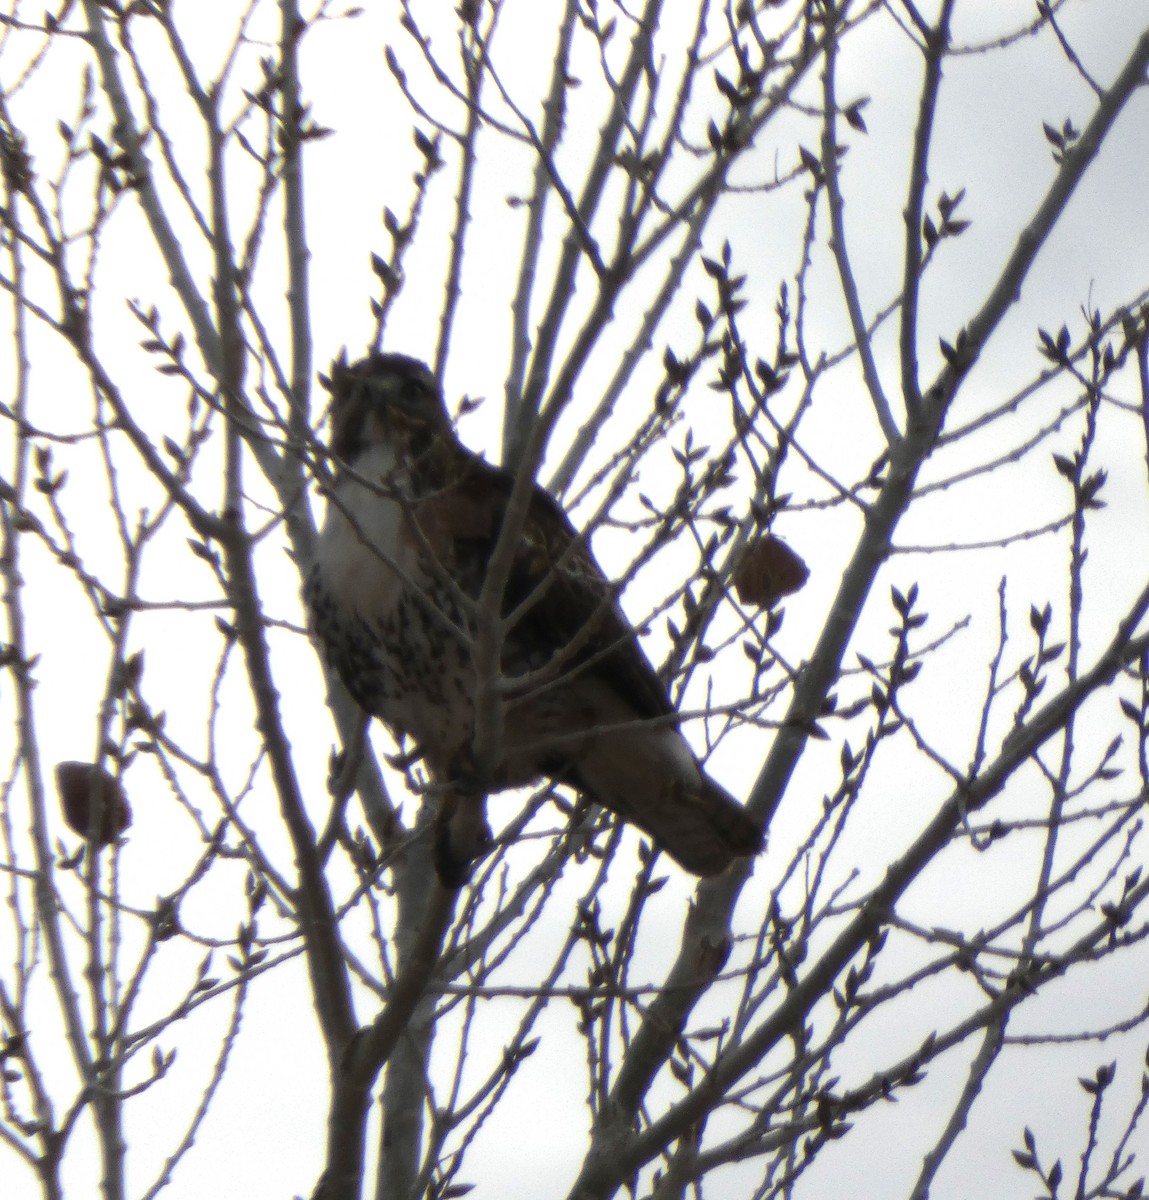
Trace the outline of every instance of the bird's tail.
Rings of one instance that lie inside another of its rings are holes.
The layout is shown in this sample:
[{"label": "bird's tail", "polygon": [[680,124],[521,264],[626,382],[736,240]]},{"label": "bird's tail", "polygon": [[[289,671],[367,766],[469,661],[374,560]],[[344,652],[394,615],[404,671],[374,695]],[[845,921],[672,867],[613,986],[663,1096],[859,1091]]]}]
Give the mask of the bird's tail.
[{"label": "bird's tail", "polygon": [[679,731],[666,727],[601,736],[579,760],[577,773],[592,799],[644,830],[685,869],[700,876],[716,875],[727,868],[735,858],[755,854],[763,847],[763,832],[757,821],[724,789],[705,773]]}]

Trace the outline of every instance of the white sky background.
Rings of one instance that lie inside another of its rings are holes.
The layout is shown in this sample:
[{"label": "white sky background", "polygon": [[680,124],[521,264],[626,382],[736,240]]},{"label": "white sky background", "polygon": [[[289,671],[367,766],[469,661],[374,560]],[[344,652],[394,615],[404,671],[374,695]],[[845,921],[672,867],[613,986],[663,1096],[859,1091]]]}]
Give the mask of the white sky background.
[{"label": "white sky background", "polygon": [[[961,239],[943,246],[923,290],[921,360],[928,379],[938,336],[952,337],[973,311],[1055,168],[1040,123],[1084,125],[1093,98],[1045,33],[998,52],[950,59],[943,87],[928,196],[967,188],[961,215],[974,223]],[[369,251],[384,249],[381,206],[405,212],[414,167],[410,121],[383,63],[382,43],[405,44],[374,8],[365,18],[322,28],[306,45],[303,82],[317,120],[336,132],[306,152],[316,365],[320,370],[344,344],[354,357],[371,334]],[[307,1192],[322,1164],[325,1066],[299,961],[255,982],[230,1070],[195,1149],[166,1196],[278,1196]],[[1036,327],[1074,326],[1083,302],[1106,309],[1137,292],[1149,274],[1144,198],[1149,192],[1149,95],[1136,96],[1026,284],[1020,307],[1004,324],[950,422],[967,420],[975,404],[997,402],[1036,370]],[[1031,603],[1065,602],[1045,581],[1064,558],[1064,540],[1046,538],[997,551],[893,558],[880,579],[858,637],[878,646],[889,623],[888,585],[920,581],[934,631],[973,617],[916,685],[926,731],[960,758],[971,736],[969,698],[983,688],[996,625],[995,587],[1006,571],[1017,638]],[[839,90],[867,96],[867,136],[852,134],[843,169],[852,257],[868,312],[898,290],[905,178],[921,66],[891,22],[881,17],[854,43]],[[945,1200],[983,1195],[979,1180],[993,1179],[995,1196],[1030,1196],[1035,1184],[1008,1161],[1026,1122],[1041,1136],[1067,1121],[1080,1130],[1087,1101],[1075,1080],[1109,1058],[1125,1058],[1117,1087],[1136,1088],[1141,1033],[1121,1044],[1007,1053],[933,1196]],[[488,142],[482,158],[461,316],[446,376],[449,403],[467,393],[488,403],[460,427],[465,441],[494,458],[509,329],[506,289],[520,250],[520,217],[504,200],[527,189],[524,161]],[[544,1048],[514,1082],[514,1101],[477,1143],[466,1174],[482,1197],[564,1195],[582,1148],[584,1065],[564,1011],[543,1020]],[[916,1174],[966,1060],[951,1054],[899,1102],[860,1117],[869,1128],[823,1156],[798,1195],[900,1196]],[[1134,416],[1109,413],[1097,459],[1110,468],[1107,509],[1097,516],[1088,569],[1101,632],[1085,645],[1087,663],[1111,627],[1110,617],[1143,584],[1148,551],[1143,435]],[[944,544],[992,538],[1046,519],[1059,485],[1045,452],[999,478],[945,491],[902,524],[898,544]],[[797,188],[726,201],[705,240],[708,254],[730,238],[753,304],[743,325],[772,329],[777,284],[794,274],[802,210]],[[48,759],[90,757],[91,707],[102,686],[102,661],[87,668],[73,600],[54,597],[33,615],[32,641],[54,648],[42,667],[56,704],[52,728],[43,730]],[[776,527],[812,566],[808,588],[787,606],[786,645],[798,662],[820,626],[857,527],[846,514],[812,510],[785,514]],[[868,881],[927,820],[940,778],[912,763],[888,763],[872,819],[838,851]],[[216,1040],[205,1037],[204,1062],[196,1061],[194,1036],[177,1026],[181,1056],[171,1078],[128,1112],[127,1138],[140,1163],[136,1186],[151,1180]],[[994,912],[1004,879],[1000,857],[950,853],[944,877],[926,873],[913,893],[919,917],[976,927],[979,908]],[[1062,25],[1091,73],[1104,84],[1113,77],[1146,20],[1141,0],[1093,0],[1069,6]],[[407,263],[407,287],[390,325],[387,346],[425,357],[432,353],[446,238],[424,233]],[[128,251],[140,227],[125,209],[106,244],[102,320],[114,329],[129,295],[176,315],[154,261]],[[167,849],[179,814],[133,790],[137,818],[121,869],[141,906],[172,886]],[[856,465],[859,444],[879,443],[852,365],[819,392],[818,454]],[[503,45],[505,72],[520,99],[531,104],[549,65],[548,5],[508,0],[504,22],[524,30]],[[821,804],[826,760],[811,754],[793,781],[746,901],[749,911],[809,823],[799,806]],[[209,679],[218,647],[196,644],[174,618],[166,645],[148,641],[148,672],[176,671],[194,697]],[[843,345],[849,332],[823,247],[811,278],[818,289],[808,330],[820,351]],[[300,741],[314,723],[315,668],[283,637],[285,708]],[[958,43],[1031,19],[1032,4],[958,1]],[[131,323],[122,327],[123,370],[158,406],[182,403],[180,387],[158,383]],[[1087,1025],[1100,972],[1084,991],[1054,988],[1042,1002],[1043,1026]],[[948,1005],[943,994],[891,1012],[883,1036],[910,1047]],[[714,773],[736,792],[748,789],[763,751],[743,738],[714,757]],[[635,383],[635,411],[646,411],[664,344],[690,329],[693,292],[657,339],[650,367]],[[1127,991],[1130,1015],[1145,1001],[1145,956],[1103,973],[1105,997]],[[798,127],[781,124],[758,147],[762,178],[795,162]],[[216,27],[234,8],[228,0],[208,0],[189,28],[207,62]],[[278,611],[297,620],[293,575],[269,546],[264,590],[285,589]],[[60,389],[38,418],[58,429],[70,421],[67,364],[61,363]],[[667,887],[658,907],[673,945],[687,889]],[[429,202],[425,230],[440,229],[453,177],[449,167]],[[170,595],[195,575],[173,565],[150,581],[152,595]],[[215,912],[184,911],[185,924],[223,922],[236,897],[220,889]],[[595,548],[610,571],[626,566],[626,544],[603,536]],[[718,1193],[756,1175],[751,1163],[715,1176],[709,1191]],[[310,782],[321,790],[331,735],[325,730],[315,747]],[[878,362],[896,395],[896,347],[892,329]],[[1070,453],[1081,433],[1072,420],[1047,448]],[[587,390],[603,384],[611,359],[607,345],[588,374]],[[852,1047],[838,1067],[865,1076],[864,1053]],[[213,1031],[226,1016],[225,1004],[193,1018]],[[923,475],[951,474],[959,459],[953,452]],[[41,86],[69,87],[63,63]],[[59,354],[52,339],[36,337],[39,354]],[[1101,721],[1090,732],[1103,745],[1113,732]],[[90,1194],[77,1166],[71,1195]],[[514,977],[529,981],[530,958],[523,956]],[[260,286],[274,296],[283,281],[269,276]],[[654,598],[663,594],[656,576],[643,584]],[[234,787],[242,780],[247,760],[236,758]],[[237,752],[247,749],[247,730],[236,730]],[[661,959],[650,945],[652,979]],[[656,627],[651,653],[665,649]]]}]

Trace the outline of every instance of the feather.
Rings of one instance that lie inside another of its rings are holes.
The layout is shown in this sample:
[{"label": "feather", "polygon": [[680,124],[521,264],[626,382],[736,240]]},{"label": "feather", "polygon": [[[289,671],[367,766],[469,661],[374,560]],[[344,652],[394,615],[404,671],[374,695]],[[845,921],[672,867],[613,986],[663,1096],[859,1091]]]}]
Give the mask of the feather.
[{"label": "feather", "polygon": [[514,474],[487,463],[458,442],[430,370],[413,358],[383,354],[332,369],[332,451],[342,459],[306,592],[314,627],[355,699],[397,733],[413,737],[443,797],[434,843],[437,870],[446,884],[457,886],[466,879],[468,862],[487,848],[481,792],[532,783],[545,776],[581,788],[594,800],[644,830],[690,872],[713,875],[762,846],[762,830],[744,808],[708,776],[675,724],[675,709],[617,600],[617,589],[598,567],[584,537],[545,489],[533,486],[501,602],[505,624],[501,668],[505,691],[501,742],[479,780],[473,761],[476,679],[470,644],[475,601],[481,594],[515,483]]}]

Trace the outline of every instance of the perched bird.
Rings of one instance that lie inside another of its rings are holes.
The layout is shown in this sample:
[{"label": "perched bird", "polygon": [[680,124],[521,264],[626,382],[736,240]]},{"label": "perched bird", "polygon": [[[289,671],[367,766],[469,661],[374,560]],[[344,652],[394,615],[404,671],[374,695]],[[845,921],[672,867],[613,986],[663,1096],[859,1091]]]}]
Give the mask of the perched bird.
[{"label": "perched bird", "polygon": [[683,867],[699,875],[713,875],[762,846],[762,830],[741,805],[707,775],[678,728],[669,698],[617,603],[614,589],[558,503],[540,487],[533,486],[502,598],[501,616],[515,615],[502,639],[500,667],[504,705],[500,745],[480,777],[474,759],[476,672],[472,655],[475,607],[507,509],[515,475],[486,463],[458,441],[435,379],[425,364],[404,355],[376,353],[352,365],[337,360],[328,383],[332,392],[330,450],[338,466],[316,555],[304,590],[312,621],[333,665],[360,706],[415,742],[433,782],[450,798],[435,827],[435,864],[443,881],[457,887],[466,877],[468,862],[479,850],[483,792],[531,784],[545,776],[571,786],[645,831]]}]

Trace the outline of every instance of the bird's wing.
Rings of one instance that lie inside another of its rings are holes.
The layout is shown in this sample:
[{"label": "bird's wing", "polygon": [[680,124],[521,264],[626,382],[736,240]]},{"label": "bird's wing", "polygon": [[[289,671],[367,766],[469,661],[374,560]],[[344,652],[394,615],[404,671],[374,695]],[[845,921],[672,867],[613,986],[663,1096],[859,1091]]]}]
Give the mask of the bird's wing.
[{"label": "bird's wing", "polygon": [[[504,594],[503,612],[509,613],[528,600],[530,605],[515,630],[555,653],[576,644],[561,669],[570,671],[584,664],[626,701],[640,720],[664,717],[674,712],[667,693],[640,646],[634,630],[617,603],[614,588],[598,566],[587,545],[556,500],[537,484],[533,489]],[[414,515],[426,540],[443,561],[480,563],[476,589],[497,542],[515,476],[469,453],[459,464],[452,484],[417,505]]]}]

